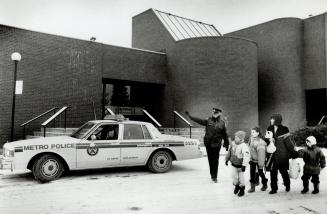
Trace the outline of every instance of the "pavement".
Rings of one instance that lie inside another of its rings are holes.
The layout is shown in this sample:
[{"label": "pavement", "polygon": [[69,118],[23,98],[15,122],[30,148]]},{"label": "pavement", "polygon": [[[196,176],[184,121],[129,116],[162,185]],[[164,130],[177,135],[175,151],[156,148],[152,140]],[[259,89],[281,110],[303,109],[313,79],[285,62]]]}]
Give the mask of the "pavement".
[{"label": "pavement", "polygon": [[[219,170],[218,183],[211,182],[209,174],[207,159],[205,158],[174,162],[171,170],[163,174],[153,174],[143,167],[135,167],[76,171],[68,173],[58,180],[44,184],[37,183],[30,172],[13,172],[0,170],[0,210],[1,214],[29,213],[33,214],[44,213],[145,213],[153,214],[170,213],[202,213],[246,213],[257,214],[261,213],[272,214],[293,214],[297,213],[312,214],[327,214],[327,170],[322,171],[320,178],[321,182],[320,193],[316,195],[311,195],[312,185],[310,183],[310,192],[304,195],[300,193],[302,186],[302,182],[300,178],[291,181],[291,192],[286,193],[279,177],[279,193],[270,196],[267,191],[263,192],[258,189],[255,193],[247,194],[243,197],[239,197],[233,194],[233,188],[231,176],[231,166],[223,165],[225,156],[221,156]],[[249,177],[249,168],[246,172],[247,183]],[[246,187],[249,188],[249,182]]]}]

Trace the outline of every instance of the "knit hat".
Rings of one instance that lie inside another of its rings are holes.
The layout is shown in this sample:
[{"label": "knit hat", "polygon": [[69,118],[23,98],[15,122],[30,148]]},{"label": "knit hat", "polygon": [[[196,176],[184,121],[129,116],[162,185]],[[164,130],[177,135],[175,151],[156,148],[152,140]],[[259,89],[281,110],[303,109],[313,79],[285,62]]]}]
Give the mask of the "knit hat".
[{"label": "knit hat", "polygon": [[307,146],[312,147],[312,146],[317,144],[316,139],[314,136],[308,136],[310,137],[306,138],[306,142]]},{"label": "knit hat", "polygon": [[246,132],[242,131],[238,131],[235,133],[235,137],[236,136],[242,140],[243,142],[246,136]]}]

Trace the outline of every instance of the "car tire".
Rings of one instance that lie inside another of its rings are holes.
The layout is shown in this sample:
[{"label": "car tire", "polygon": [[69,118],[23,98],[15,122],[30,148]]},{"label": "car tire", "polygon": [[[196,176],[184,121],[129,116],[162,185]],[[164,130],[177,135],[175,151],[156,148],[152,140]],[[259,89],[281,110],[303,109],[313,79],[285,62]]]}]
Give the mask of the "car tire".
[{"label": "car tire", "polygon": [[57,157],[53,155],[47,154],[42,156],[35,161],[33,165],[33,169],[32,169],[35,179],[42,183],[49,182],[58,179],[62,174],[64,170],[64,168],[61,160]]},{"label": "car tire", "polygon": [[156,173],[162,173],[166,172],[171,168],[172,164],[172,157],[170,153],[166,151],[161,150],[156,152],[150,157],[148,164],[148,166],[149,170]]}]

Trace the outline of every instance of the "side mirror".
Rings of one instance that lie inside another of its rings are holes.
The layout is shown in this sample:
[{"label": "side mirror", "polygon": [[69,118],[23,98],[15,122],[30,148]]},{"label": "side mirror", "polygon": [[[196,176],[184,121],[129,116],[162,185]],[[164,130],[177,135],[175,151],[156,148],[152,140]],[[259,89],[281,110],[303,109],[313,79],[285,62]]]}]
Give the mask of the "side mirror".
[{"label": "side mirror", "polygon": [[95,135],[93,133],[91,136],[91,141],[93,141],[97,139]]}]

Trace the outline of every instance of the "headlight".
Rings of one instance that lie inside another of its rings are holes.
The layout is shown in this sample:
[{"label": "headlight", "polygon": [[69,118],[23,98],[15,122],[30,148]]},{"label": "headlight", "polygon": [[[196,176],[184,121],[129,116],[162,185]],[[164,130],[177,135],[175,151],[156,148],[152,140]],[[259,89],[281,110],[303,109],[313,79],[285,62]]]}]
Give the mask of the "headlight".
[{"label": "headlight", "polygon": [[4,155],[6,157],[14,157],[14,150],[6,149],[5,148]]}]

